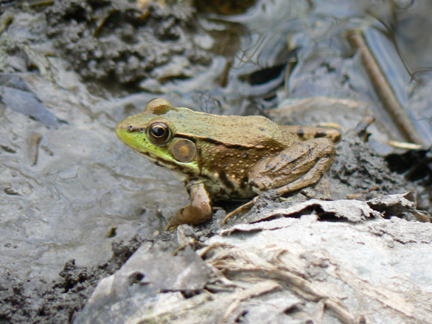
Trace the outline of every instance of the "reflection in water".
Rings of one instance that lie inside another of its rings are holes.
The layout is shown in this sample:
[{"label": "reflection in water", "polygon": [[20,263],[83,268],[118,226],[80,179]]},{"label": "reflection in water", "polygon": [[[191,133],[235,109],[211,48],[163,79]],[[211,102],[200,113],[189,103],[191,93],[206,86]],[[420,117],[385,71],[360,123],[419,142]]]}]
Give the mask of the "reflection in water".
[{"label": "reflection in water", "polygon": [[[431,65],[426,59],[431,38],[432,22],[425,23],[419,38],[415,31],[419,28],[416,17],[421,16],[422,21],[430,20],[427,14],[430,4],[424,0],[406,4],[389,1],[377,4],[367,1],[318,1],[313,4],[305,1],[293,1],[288,4],[284,1],[260,1],[256,7],[252,8],[244,15],[226,18],[226,20],[241,23],[248,27],[249,33],[242,38],[242,50],[234,59],[231,83],[250,95],[267,96],[273,89],[280,98],[297,98],[321,95],[344,98],[349,97],[368,102],[375,115],[385,123],[390,136],[397,140],[432,143],[432,128],[429,120],[432,114],[424,117],[424,109],[412,109],[413,103],[408,99],[422,82],[416,78],[412,78],[416,68],[422,64]],[[399,128],[399,124],[385,108],[382,102],[383,97],[379,91],[373,90],[375,85],[365,73],[367,69],[357,58],[346,37],[349,32],[357,29],[364,30],[366,41],[382,70],[391,90],[396,96],[394,100],[399,102],[406,111],[397,115],[406,115],[401,119],[408,119],[407,114],[414,125],[412,133],[418,130],[422,138],[403,137],[404,131]],[[281,84],[272,84],[264,77],[261,83],[270,86],[265,94],[255,92],[252,82],[239,82],[251,80],[247,76],[279,66],[291,66],[294,59],[297,63],[295,69],[286,69],[285,91],[281,91]],[[411,29],[400,34],[401,26]],[[425,53],[415,57],[418,52]],[[358,80],[359,74],[363,80]]]}]

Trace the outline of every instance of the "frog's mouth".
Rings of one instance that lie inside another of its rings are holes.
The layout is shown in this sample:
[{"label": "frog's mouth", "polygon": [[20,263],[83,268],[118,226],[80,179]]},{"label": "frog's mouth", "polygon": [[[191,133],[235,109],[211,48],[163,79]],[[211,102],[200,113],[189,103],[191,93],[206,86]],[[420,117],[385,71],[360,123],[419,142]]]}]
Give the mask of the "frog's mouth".
[{"label": "frog's mouth", "polygon": [[164,167],[169,169],[172,171],[179,171],[188,174],[190,173],[190,169],[185,163],[184,166],[180,163],[171,162],[163,159],[163,158],[157,156],[149,151],[141,151],[128,145],[127,146],[129,147],[134,151],[147,159],[151,162],[158,166]]},{"label": "frog's mouth", "polygon": [[160,158],[150,152],[150,150],[144,145],[140,145],[138,148],[137,142],[138,144],[139,140],[128,132],[127,127],[121,123],[116,127],[116,134],[118,138],[119,138],[121,142],[134,151],[143,156],[152,162],[156,162]]},{"label": "frog's mouth", "polygon": [[165,161],[153,154],[149,151],[140,150],[135,147],[132,146],[125,143],[126,147],[127,146],[135,152],[149,160],[149,161],[154,163],[162,161]]},{"label": "frog's mouth", "polygon": [[154,162],[158,161],[158,158],[149,152],[138,151],[138,150],[132,148],[135,152],[141,155],[150,161],[154,163]]},{"label": "frog's mouth", "polygon": [[119,132],[117,132],[117,134],[119,138],[124,144],[135,152],[141,155],[150,161],[154,163],[159,162],[157,161],[163,160],[160,158],[153,154],[148,150],[144,147],[142,147],[138,149],[136,146],[129,143],[128,138],[126,138]]}]

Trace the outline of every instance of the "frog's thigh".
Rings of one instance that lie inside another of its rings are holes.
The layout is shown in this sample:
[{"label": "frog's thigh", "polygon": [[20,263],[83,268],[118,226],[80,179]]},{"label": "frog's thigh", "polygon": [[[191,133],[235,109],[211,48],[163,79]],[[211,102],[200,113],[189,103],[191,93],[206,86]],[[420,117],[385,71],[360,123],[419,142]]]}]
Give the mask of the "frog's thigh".
[{"label": "frog's thigh", "polygon": [[212,209],[211,200],[207,191],[205,188],[204,184],[200,183],[194,185],[190,187],[190,191],[191,203],[183,208],[179,209],[175,216],[169,222],[165,229],[166,231],[172,227],[176,228],[179,224],[199,224],[211,219],[212,217]]},{"label": "frog's thigh", "polygon": [[284,194],[288,192],[297,190],[316,183],[329,168],[334,160],[335,152],[334,146],[331,140],[327,138],[318,138],[301,142],[281,151],[278,155],[265,158],[258,162],[252,169],[249,174],[249,183],[253,191],[259,193],[266,190],[278,188],[279,194]]}]

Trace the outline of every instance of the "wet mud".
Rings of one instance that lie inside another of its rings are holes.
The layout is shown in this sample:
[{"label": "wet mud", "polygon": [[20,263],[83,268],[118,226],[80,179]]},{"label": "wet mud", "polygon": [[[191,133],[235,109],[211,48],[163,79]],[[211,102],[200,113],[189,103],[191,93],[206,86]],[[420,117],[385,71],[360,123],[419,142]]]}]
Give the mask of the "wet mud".
[{"label": "wet mud", "polygon": [[137,8],[136,2],[118,1],[84,1],[69,0],[65,1],[57,1],[45,12],[47,20],[47,36],[53,39],[53,45],[61,51],[62,55],[83,78],[89,80],[109,82],[115,81],[119,86],[127,84],[129,89],[133,90],[139,83],[147,78],[151,78],[163,83],[167,80],[189,78],[204,70],[211,63],[213,55],[201,48],[194,39],[195,34],[206,38],[206,33],[197,23],[194,15],[195,9],[188,2],[162,7],[151,1],[144,11]]},{"label": "wet mud", "polygon": [[36,278],[29,280],[21,278],[10,272],[3,273],[0,279],[0,298],[2,302],[0,309],[0,318],[2,322],[13,323],[68,323],[73,321],[77,313],[82,309],[100,280],[118,270],[141,244],[138,239],[134,238],[126,244],[122,242],[113,244],[113,258],[107,262],[90,268],[75,265],[75,261],[71,260],[66,263],[63,270],[59,274],[60,278],[53,281],[43,280]]}]

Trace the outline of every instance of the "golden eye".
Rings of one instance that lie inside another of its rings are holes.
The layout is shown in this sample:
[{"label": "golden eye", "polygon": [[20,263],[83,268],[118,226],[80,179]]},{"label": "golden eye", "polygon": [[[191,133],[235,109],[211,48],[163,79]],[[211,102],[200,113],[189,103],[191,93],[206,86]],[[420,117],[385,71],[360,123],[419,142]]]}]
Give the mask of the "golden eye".
[{"label": "golden eye", "polygon": [[162,144],[166,142],[167,142],[170,137],[170,130],[168,126],[164,123],[162,122],[153,122],[148,129],[148,135],[151,141],[155,144]]}]

